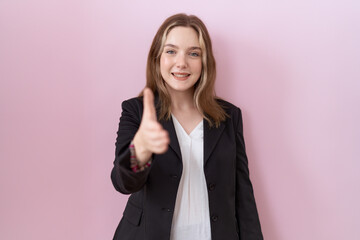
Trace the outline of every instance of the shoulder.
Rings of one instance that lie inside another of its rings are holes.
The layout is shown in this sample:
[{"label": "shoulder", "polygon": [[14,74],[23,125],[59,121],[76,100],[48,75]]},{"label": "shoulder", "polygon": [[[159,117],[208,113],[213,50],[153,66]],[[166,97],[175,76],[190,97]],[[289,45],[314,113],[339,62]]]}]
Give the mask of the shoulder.
[{"label": "shoulder", "polygon": [[143,97],[132,97],[134,98],[130,98],[123,101],[121,105],[123,114],[129,114],[133,116],[141,117],[142,116],[143,108]]},{"label": "shoulder", "polygon": [[219,98],[216,99],[219,105],[224,109],[228,116],[227,121],[225,121],[225,124],[229,124],[233,126],[234,128],[235,129],[242,128],[242,116],[241,109],[235,105],[223,99]]},{"label": "shoulder", "polygon": [[123,109],[130,108],[143,108],[143,97],[135,97],[127,99],[122,102],[122,107]]},{"label": "shoulder", "polygon": [[[138,97],[134,97],[124,100],[122,103],[122,107],[124,110],[124,107],[140,108],[142,111],[143,107],[143,96],[136,96]],[[159,99],[157,92],[156,94],[155,92],[154,97],[154,102],[156,105]]]},{"label": "shoulder", "polygon": [[234,114],[239,114],[240,111],[241,113],[241,109],[235,105],[221,98],[217,97],[216,100],[219,105],[223,108],[228,115],[232,116]]},{"label": "shoulder", "polygon": [[142,106],[143,99],[142,95],[141,97],[137,96],[139,97],[134,97],[127,99],[122,102],[122,104],[129,105],[137,105],[141,104]]}]

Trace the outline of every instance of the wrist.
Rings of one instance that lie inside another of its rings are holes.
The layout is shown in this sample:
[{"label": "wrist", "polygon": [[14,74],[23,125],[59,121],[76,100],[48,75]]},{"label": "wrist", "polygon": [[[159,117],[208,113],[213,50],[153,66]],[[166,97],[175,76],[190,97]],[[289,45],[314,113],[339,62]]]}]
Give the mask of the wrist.
[{"label": "wrist", "polygon": [[132,142],[134,146],[134,155],[135,155],[140,166],[145,165],[147,161],[149,161],[150,158],[152,154],[150,151],[145,148],[143,143],[141,140],[141,136],[140,138],[138,134],[136,134]]},{"label": "wrist", "polygon": [[149,158],[145,158],[148,159],[144,162],[141,162],[138,158],[137,153],[136,155],[136,150],[134,142],[134,141],[135,140],[131,141],[129,148],[130,150],[130,168],[134,171],[132,172],[137,172],[142,171],[149,167],[150,167],[152,161],[151,156],[151,154]]}]

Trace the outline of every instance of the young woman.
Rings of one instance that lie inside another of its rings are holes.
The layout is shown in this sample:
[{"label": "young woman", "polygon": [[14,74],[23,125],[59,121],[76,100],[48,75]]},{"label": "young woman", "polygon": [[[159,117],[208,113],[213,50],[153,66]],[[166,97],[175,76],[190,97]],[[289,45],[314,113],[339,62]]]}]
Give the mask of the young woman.
[{"label": "young woman", "polygon": [[203,22],[194,15],[177,14],[166,19],[159,29],[155,36],[148,55],[146,87],[138,97],[127,100],[122,103],[122,110],[116,144],[116,156],[111,176],[114,187],[123,194],[130,194],[123,216],[113,238],[119,240],[229,240],[258,240],[263,239],[252,187],[249,177],[248,161],[245,150],[241,112],[239,108],[215,96],[214,87],[216,71],[210,36]]}]

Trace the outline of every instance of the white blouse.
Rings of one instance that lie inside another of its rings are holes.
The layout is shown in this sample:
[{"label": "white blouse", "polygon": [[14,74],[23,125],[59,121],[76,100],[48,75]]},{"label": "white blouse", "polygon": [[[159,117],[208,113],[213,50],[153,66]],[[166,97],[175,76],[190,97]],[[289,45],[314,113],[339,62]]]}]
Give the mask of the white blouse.
[{"label": "white blouse", "polygon": [[211,233],[209,211],[207,186],[205,178],[203,165],[204,161],[203,144],[203,120],[193,129],[193,131],[188,135],[173,114],[172,117],[178,140],[180,147],[182,157],[183,169],[181,178],[177,194],[175,207],[172,224],[171,235],[170,240],[211,240]]}]

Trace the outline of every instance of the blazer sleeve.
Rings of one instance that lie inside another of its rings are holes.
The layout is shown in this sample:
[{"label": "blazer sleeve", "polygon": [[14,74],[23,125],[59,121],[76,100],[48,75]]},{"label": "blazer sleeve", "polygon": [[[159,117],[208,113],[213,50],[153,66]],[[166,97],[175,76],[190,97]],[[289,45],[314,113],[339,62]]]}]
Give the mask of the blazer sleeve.
[{"label": "blazer sleeve", "polygon": [[115,156],[114,165],[111,174],[111,179],[114,186],[116,190],[124,194],[130,194],[139,191],[145,185],[151,166],[142,171],[134,173],[130,167],[130,151],[129,146],[131,141],[134,137],[139,127],[141,120],[143,109],[142,102],[135,98],[122,102],[122,113],[120,119],[117,135],[115,146],[116,146],[115,152]]},{"label": "blazer sleeve", "polygon": [[250,180],[249,174],[248,161],[245,149],[245,144],[243,134],[243,126],[241,110],[237,108],[237,119],[238,121],[236,129],[237,129],[236,136],[236,215],[238,226],[239,231],[240,239],[251,240],[263,240],[263,237],[256,205],[254,195],[252,184]]}]

